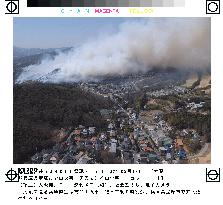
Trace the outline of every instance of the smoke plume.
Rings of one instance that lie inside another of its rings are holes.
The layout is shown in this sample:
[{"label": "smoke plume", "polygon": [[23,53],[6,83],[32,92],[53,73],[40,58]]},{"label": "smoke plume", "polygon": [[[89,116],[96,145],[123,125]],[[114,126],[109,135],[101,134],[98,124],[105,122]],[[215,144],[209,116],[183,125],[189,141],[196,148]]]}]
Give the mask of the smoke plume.
[{"label": "smoke plume", "polygon": [[[121,24],[117,32],[105,35],[101,34],[94,38],[94,40],[88,41],[79,46],[68,53],[60,53],[54,60],[44,59],[41,64],[25,67],[22,74],[18,77],[18,82],[22,82],[28,80],[35,80],[48,76],[45,81],[62,82],[70,82],[93,79],[99,76],[118,74],[124,74],[141,72],[145,72],[155,67],[163,68],[172,67],[179,69],[205,69],[210,67],[211,45],[211,26],[210,18],[149,18],[147,19],[132,20]],[[54,72],[56,68],[58,72]]]}]

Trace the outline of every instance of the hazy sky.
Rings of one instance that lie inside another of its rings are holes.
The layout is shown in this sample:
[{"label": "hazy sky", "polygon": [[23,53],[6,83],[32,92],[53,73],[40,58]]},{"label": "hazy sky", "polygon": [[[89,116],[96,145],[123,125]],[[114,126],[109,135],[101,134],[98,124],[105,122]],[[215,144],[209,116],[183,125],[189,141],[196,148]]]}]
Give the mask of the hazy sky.
[{"label": "hazy sky", "polygon": [[130,18],[71,18],[65,18],[67,17],[59,18],[37,18],[39,17],[33,18],[28,17],[23,18],[19,17],[20,18],[14,18],[14,46],[26,48],[52,48],[72,46],[78,44],[82,43],[87,40],[94,38],[96,34],[97,35],[103,33],[109,33],[118,30],[118,26],[123,22],[132,19]]},{"label": "hazy sky", "polygon": [[44,59],[39,65],[32,65],[23,69],[27,70],[20,77],[19,81],[38,79],[53,72],[55,68],[60,68],[60,72],[53,79],[54,82],[65,82],[90,79],[98,76],[114,74],[121,74],[141,72],[145,72],[155,67],[163,68],[172,67],[182,69],[205,69],[210,67],[210,59],[211,45],[210,41],[211,31],[211,22],[210,18],[136,18],[132,19],[126,18],[72,18],[68,19],[64,18],[38,19],[22,19],[18,18],[15,23],[15,45],[23,47],[53,47],[72,46],[79,45],[68,53],[61,53],[54,59]]}]

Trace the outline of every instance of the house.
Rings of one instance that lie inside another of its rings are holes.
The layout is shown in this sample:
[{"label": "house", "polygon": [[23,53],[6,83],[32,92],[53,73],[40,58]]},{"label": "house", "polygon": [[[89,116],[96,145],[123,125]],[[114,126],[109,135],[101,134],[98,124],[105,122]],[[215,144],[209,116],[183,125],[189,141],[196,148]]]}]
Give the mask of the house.
[{"label": "house", "polygon": [[76,164],[88,164],[86,163],[92,159],[86,155],[83,156],[78,160]]},{"label": "house", "polygon": [[184,137],[188,135],[189,134],[189,130],[185,129],[184,129],[178,134],[183,137]]},{"label": "house", "polygon": [[131,144],[126,141],[122,142],[122,149],[126,151],[130,149],[131,149]]},{"label": "house", "polygon": [[159,161],[159,159],[156,153],[149,153],[147,156],[147,158],[150,164],[153,163],[158,163]]},{"label": "house", "polygon": [[79,124],[79,129],[84,129],[85,127],[86,126],[80,125]]},{"label": "house", "polygon": [[52,155],[50,159],[50,162],[53,164],[57,164],[59,160],[59,155],[56,153]]},{"label": "house", "polygon": [[88,130],[87,129],[83,129],[81,133],[85,136],[88,135]]},{"label": "house", "polygon": [[193,109],[202,108],[204,106],[205,102],[201,102],[197,104],[194,102],[190,103],[187,105],[187,108]]},{"label": "house", "polygon": [[90,135],[94,134],[95,133],[95,129],[97,128],[94,127],[89,127],[89,129],[88,130]]},{"label": "house", "polygon": [[150,132],[151,136],[152,139],[157,146],[162,146],[162,142],[163,140],[166,136],[163,131],[164,130],[160,130],[156,131],[152,131]]},{"label": "house", "polygon": [[75,144],[74,143],[74,137],[75,136],[71,135],[67,138],[66,142],[68,146]]},{"label": "house", "polygon": [[173,141],[170,137],[164,137],[166,138],[162,139],[162,143],[164,147],[168,146],[168,147],[172,145]]},{"label": "house", "polygon": [[149,162],[149,161],[148,157],[146,153],[139,153],[141,154],[137,154],[136,157],[137,158],[136,163],[141,164],[148,164]]},{"label": "house", "polygon": [[137,138],[141,135],[139,133],[140,129],[139,128],[135,128],[134,131],[134,139],[139,139]]},{"label": "house", "polygon": [[136,113],[132,113],[134,114],[131,114],[130,118],[135,119],[136,119]]},{"label": "house", "polygon": [[114,153],[116,153],[117,149],[116,151],[117,147],[117,144],[114,139],[113,141],[112,139],[110,147],[109,152]]},{"label": "house", "polygon": [[187,157],[186,151],[183,149],[181,149],[178,153],[179,159],[186,159]]},{"label": "house", "polygon": [[91,142],[95,144],[97,140],[97,137],[92,137],[90,140]]},{"label": "house", "polygon": [[76,135],[80,135],[81,134],[81,130],[80,129],[76,129],[72,132]]},{"label": "house", "polygon": [[172,159],[171,153],[167,152],[166,155],[166,159],[167,161]]},{"label": "house", "polygon": [[102,141],[106,140],[106,135],[103,133],[101,133],[100,137],[98,138]]},{"label": "house", "polygon": [[80,142],[81,140],[81,138],[77,136],[74,138],[75,143],[76,142]]},{"label": "house", "polygon": [[122,130],[124,128],[124,124],[122,123],[120,123],[120,129]]},{"label": "house", "polygon": [[131,138],[131,142],[133,146],[134,145],[136,144],[136,140]]},{"label": "house", "polygon": [[168,162],[166,160],[162,160],[162,164],[168,164]]},{"label": "house", "polygon": [[115,130],[111,130],[107,132],[111,135],[109,136],[112,137],[116,136],[116,131]]},{"label": "house", "polygon": [[159,125],[157,126],[161,128],[165,127],[166,123],[164,120],[160,120],[162,121],[159,121],[157,125]]},{"label": "house", "polygon": [[110,142],[113,143],[117,143],[117,140],[113,138],[111,138]]},{"label": "house", "polygon": [[133,153],[128,151],[121,151],[121,154],[122,162],[126,164],[131,164],[133,161]]},{"label": "house", "polygon": [[69,153],[72,155],[76,154],[78,150],[77,146],[75,145],[70,145],[69,148]]},{"label": "house", "polygon": [[192,140],[199,140],[200,138],[200,136],[197,132],[196,134],[196,130],[195,132],[194,130]]},{"label": "house", "polygon": [[167,152],[167,149],[166,148],[162,146],[163,147],[159,147],[160,154],[161,156],[165,156]]},{"label": "house", "polygon": [[127,110],[128,114],[132,114],[133,112],[133,108],[127,108]]},{"label": "house", "polygon": [[110,130],[114,128],[114,124],[113,123],[109,123],[108,128]]},{"label": "house", "polygon": [[74,158],[78,161],[84,154],[85,153],[81,151],[81,152],[78,153]]},{"label": "house", "polygon": [[150,125],[149,127],[149,125],[145,125],[145,128],[149,131],[154,131],[155,130],[155,126],[154,125]]},{"label": "house", "polygon": [[183,139],[178,137],[177,137],[175,141],[175,145],[176,149],[180,149],[183,145]]},{"label": "house", "polygon": [[97,151],[101,150],[101,144],[99,140],[97,140],[95,144],[95,150]]},{"label": "house", "polygon": [[145,146],[141,148],[143,149],[142,150],[145,152],[153,152],[154,151],[151,147]]},{"label": "house", "polygon": [[130,139],[126,134],[124,137],[124,142],[130,143]]},{"label": "house", "polygon": [[85,147],[88,151],[89,150],[93,149],[93,142],[89,141],[91,140],[86,140],[85,143]]}]

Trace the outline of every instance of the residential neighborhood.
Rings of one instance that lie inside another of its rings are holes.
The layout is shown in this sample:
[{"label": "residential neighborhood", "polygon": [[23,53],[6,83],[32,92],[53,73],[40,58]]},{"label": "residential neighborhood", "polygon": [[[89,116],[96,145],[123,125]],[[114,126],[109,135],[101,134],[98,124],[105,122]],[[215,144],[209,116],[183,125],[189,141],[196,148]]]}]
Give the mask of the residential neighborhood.
[{"label": "residential neighborhood", "polygon": [[[173,164],[190,163],[190,159],[196,154],[191,151],[188,140],[202,147],[206,144],[195,129],[177,129],[169,124],[165,117],[167,113],[177,113],[183,110],[188,112],[199,113],[205,104],[204,100],[199,102],[193,102],[189,99],[183,103],[180,107],[173,106],[169,100],[162,104],[162,110],[158,105],[161,101],[163,96],[186,95],[191,97],[195,91],[179,86],[171,86],[159,90],[146,92],[146,102],[142,108],[132,107],[126,107],[129,99],[124,97],[130,93],[138,92],[137,80],[118,84],[109,83],[105,84],[87,83],[81,83],[80,86],[85,91],[108,98],[115,104],[109,109],[100,109],[101,118],[106,119],[107,125],[103,130],[96,127],[89,127],[85,125],[81,125],[68,129],[61,128],[58,134],[61,141],[55,145],[50,149],[45,149],[31,157],[31,163],[54,164],[106,164],[110,163],[119,164]],[[158,109],[153,109],[155,104]]]}]

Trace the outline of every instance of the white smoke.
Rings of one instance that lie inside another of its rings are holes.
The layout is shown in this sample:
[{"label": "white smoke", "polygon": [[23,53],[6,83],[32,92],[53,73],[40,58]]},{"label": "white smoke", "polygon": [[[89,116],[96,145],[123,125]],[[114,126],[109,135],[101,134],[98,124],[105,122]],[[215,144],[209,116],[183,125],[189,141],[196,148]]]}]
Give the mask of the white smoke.
[{"label": "white smoke", "polygon": [[80,46],[67,54],[61,53],[53,60],[43,60],[40,65],[34,65],[24,68],[24,72],[18,77],[18,82],[22,82],[28,80],[35,80],[50,73],[55,69],[60,68],[60,72],[48,79],[49,81],[60,82],[65,82],[85,80],[99,76],[114,74],[119,74],[134,73],[140,71],[144,72],[154,67],[159,67],[164,68],[169,67],[173,67],[181,69],[202,69],[210,67],[211,45],[211,26],[210,18],[149,18],[146,20],[144,19],[128,21],[120,25],[118,32],[107,35],[100,35],[93,40],[84,43]]}]

